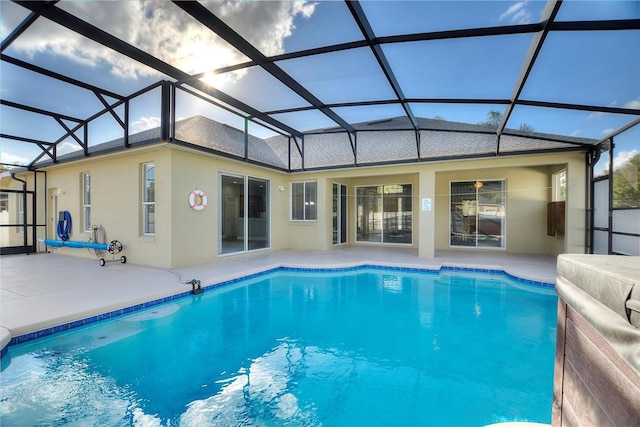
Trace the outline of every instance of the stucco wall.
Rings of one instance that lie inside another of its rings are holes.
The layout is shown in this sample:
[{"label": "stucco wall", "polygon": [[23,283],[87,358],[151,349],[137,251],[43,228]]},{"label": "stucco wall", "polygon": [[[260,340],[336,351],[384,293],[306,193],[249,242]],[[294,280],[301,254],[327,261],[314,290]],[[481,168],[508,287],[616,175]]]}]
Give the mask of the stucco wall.
[{"label": "stucco wall", "polygon": [[[283,249],[290,246],[290,235],[281,231],[287,229],[289,202],[289,177],[283,173],[238,162],[178,149],[174,149],[171,156],[173,172],[173,179],[171,183],[171,192],[173,196],[170,206],[173,227],[171,233],[173,251],[172,258],[172,266],[177,267],[213,262],[217,260],[219,251],[220,207],[219,202],[220,190],[219,173],[245,175],[270,181],[270,195],[271,249]],[[196,188],[205,192],[208,199],[207,207],[199,211],[192,210],[188,203],[189,193]],[[278,191],[280,186],[284,186],[285,192]]]},{"label": "stucco wall", "polygon": [[[564,252],[584,253],[585,177],[584,154],[576,153],[483,159],[449,162],[436,162],[378,167],[364,167],[290,174],[244,163],[169,144],[161,144],[98,157],[89,158],[80,162],[53,166],[47,169],[47,195],[52,198],[58,188],[64,191],[57,199],[57,210],[69,210],[73,218],[72,240],[88,241],[90,235],[82,230],[82,172],[92,172],[92,224],[105,226],[109,240],[116,239],[122,241],[129,262],[168,268],[176,268],[218,261],[219,257],[220,172],[245,175],[270,180],[270,249],[332,250],[332,183],[341,183],[348,186],[348,245],[373,245],[356,242],[356,187],[362,185],[413,184],[413,247],[418,249],[421,257],[433,257],[438,250],[449,250],[449,182],[459,180],[507,179],[507,236],[506,251],[514,253],[554,254]],[[567,231],[564,239],[556,239],[546,236],[546,203],[551,200],[552,172],[567,168]],[[318,221],[298,222],[290,220],[291,181],[317,180]],[[141,221],[141,164],[154,161],[156,168],[156,232],[154,236],[143,236]],[[189,193],[197,187],[208,195],[208,206],[200,211],[192,210],[187,203]],[[48,238],[54,238],[57,217],[53,203],[48,203]],[[84,257],[96,257],[87,250],[62,248],[56,251]],[[422,211],[422,198],[432,198],[432,211]]]},{"label": "stucco wall", "polygon": [[[82,174],[88,171],[91,175],[91,224],[104,226],[107,236],[107,241],[118,240],[124,245],[124,253],[131,262],[148,265],[171,266],[171,211],[161,207],[169,206],[172,198],[171,187],[171,162],[170,151],[160,148],[150,149],[127,150],[127,155],[120,154],[100,157],[83,162],[66,164],[51,167],[47,172],[48,195],[51,199],[58,188],[62,194],[57,196],[57,211],[69,211],[72,218],[72,229],[70,241],[88,241],[91,233],[83,231],[82,182]],[[141,222],[141,164],[154,161],[156,169],[156,235],[152,237],[143,236]],[[55,239],[57,217],[54,200],[50,199],[48,205],[48,225],[47,238]],[[85,257],[96,257],[91,251],[84,249],[58,248],[56,252]],[[110,259],[108,253],[106,259]]]}]

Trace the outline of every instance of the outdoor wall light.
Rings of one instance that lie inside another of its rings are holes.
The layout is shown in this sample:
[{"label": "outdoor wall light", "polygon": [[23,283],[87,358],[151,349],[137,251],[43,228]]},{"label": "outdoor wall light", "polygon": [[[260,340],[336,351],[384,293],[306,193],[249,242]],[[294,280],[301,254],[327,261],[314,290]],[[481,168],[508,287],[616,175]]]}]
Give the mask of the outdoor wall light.
[{"label": "outdoor wall light", "polygon": [[61,196],[61,195],[65,194],[65,190],[60,188],[58,188],[55,193],[57,196]]},{"label": "outdoor wall light", "polygon": [[278,189],[280,192],[284,192],[285,191],[285,187],[281,185],[281,186],[278,187]]}]

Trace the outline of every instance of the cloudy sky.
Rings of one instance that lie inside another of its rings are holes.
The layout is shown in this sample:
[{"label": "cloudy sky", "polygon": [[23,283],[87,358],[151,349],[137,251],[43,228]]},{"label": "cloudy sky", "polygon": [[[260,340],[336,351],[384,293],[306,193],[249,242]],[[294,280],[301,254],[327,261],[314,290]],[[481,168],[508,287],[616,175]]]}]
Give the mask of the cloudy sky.
[{"label": "cloudy sky", "polygon": [[[307,106],[305,101],[258,67],[214,75],[213,70],[246,62],[247,58],[170,2],[160,1],[61,1],[57,6],[187,73],[196,74],[207,83],[256,108],[269,111]],[[640,51],[640,31],[622,39],[612,31],[583,33],[565,32],[550,34],[522,94],[522,99],[640,109],[640,58],[632,53]],[[407,98],[508,98],[533,35],[531,34],[388,44],[382,47]],[[228,1],[205,2],[204,5],[267,56],[363,39],[362,35],[342,1]],[[3,53],[125,96],[167,77],[143,65],[41,17]],[[539,22],[545,1],[410,1],[406,2],[362,1],[362,5],[377,36]],[[368,48],[362,48],[323,55],[281,61],[277,64],[325,103],[392,99],[394,95]],[[4,99],[84,119],[104,108],[95,94],[63,84],[3,62],[0,77],[0,96]],[[524,122],[538,131],[599,139],[632,121],[632,116],[556,110],[517,105],[508,126],[516,128]],[[565,1],[555,21],[640,18],[640,1]],[[56,120],[0,106],[1,132],[50,142],[65,134]],[[416,115],[472,123],[484,120],[489,109],[504,110],[501,105],[411,104]],[[156,90],[131,104],[131,132],[135,132],[159,126],[159,96]],[[334,110],[348,121],[357,122],[403,115],[398,105],[369,107],[341,107]],[[282,113],[274,118],[302,131],[336,126],[322,113]],[[178,106],[178,117],[202,114],[240,128],[243,119],[185,98]],[[0,1],[1,33],[3,40],[30,12],[12,2]],[[38,154],[41,149],[2,139],[2,162],[15,163]],[[89,135],[104,141],[118,137],[122,131],[108,115],[95,121]],[[253,125],[252,134],[267,136],[273,133]],[[623,141],[622,152],[636,148]],[[77,144],[68,137],[67,148],[77,148]]]}]

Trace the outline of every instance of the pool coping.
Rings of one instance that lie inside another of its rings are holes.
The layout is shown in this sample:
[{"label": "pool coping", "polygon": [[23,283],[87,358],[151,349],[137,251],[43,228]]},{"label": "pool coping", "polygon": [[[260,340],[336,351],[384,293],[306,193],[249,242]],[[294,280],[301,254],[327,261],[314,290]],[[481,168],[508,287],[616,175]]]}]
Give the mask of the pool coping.
[{"label": "pool coping", "polygon": [[[202,286],[203,291],[216,289],[277,272],[342,272],[374,269],[416,273],[424,273],[439,274],[446,271],[457,272],[482,273],[496,275],[502,275],[526,285],[546,289],[554,289],[554,284],[552,283],[524,278],[510,273],[503,268],[484,266],[480,267],[464,266],[457,264],[443,264],[434,268],[423,267],[390,265],[378,262],[364,262],[332,267],[309,267],[283,264],[264,267],[256,271],[227,278],[222,278],[217,282]],[[21,334],[14,337],[9,329],[0,326],[0,357],[4,357],[9,347],[80,327],[113,318],[158,305],[184,298],[193,295],[191,290],[188,290],[143,302],[90,315],[66,322],[55,324],[57,319],[51,319],[52,326]]]}]

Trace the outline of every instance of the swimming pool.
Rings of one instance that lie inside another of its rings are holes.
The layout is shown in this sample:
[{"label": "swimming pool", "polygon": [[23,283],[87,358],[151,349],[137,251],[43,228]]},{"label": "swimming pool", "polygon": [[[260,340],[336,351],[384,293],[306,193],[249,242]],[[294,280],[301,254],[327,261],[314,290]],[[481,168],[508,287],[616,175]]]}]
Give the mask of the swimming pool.
[{"label": "swimming pool", "polygon": [[551,288],[524,284],[502,274],[456,271],[426,272],[368,267],[328,272],[279,270],[207,292],[29,342],[11,346],[2,361],[2,424],[15,425],[212,425],[481,425],[504,421],[550,422],[557,299]]}]

